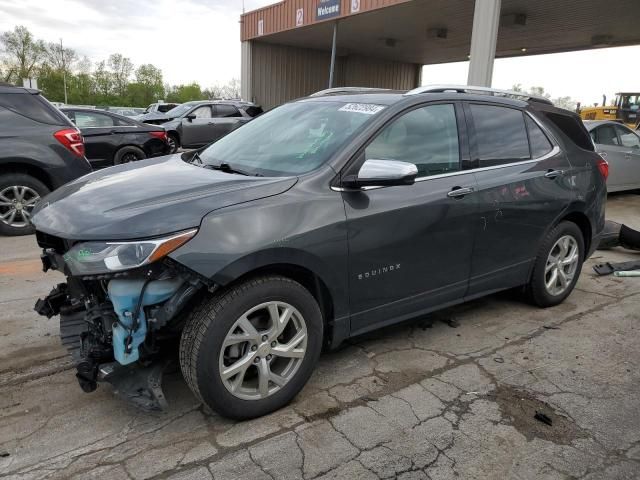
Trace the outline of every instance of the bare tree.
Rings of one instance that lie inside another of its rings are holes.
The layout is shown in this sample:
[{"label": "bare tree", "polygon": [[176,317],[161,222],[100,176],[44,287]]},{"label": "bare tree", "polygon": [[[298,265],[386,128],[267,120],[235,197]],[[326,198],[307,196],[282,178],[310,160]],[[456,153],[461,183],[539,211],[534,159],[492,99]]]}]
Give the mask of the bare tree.
[{"label": "bare tree", "polygon": [[35,72],[45,57],[46,53],[46,48],[44,42],[40,40],[36,40],[26,27],[22,26],[16,26],[13,31],[3,33],[0,37],[0,47],[4,56],[4,60],[7,64],[12,72],[12,78],[17,81],[22,78],[30,78]]},{"label": "bare tree", "polygon": [[51,68],[57,71],[68,71],[73,68],[74,63],[77,61],[78,57],[76,51],[70,48],[64,48],[58,43],[52,43],[47,43],[45,60],[49,66]]}]

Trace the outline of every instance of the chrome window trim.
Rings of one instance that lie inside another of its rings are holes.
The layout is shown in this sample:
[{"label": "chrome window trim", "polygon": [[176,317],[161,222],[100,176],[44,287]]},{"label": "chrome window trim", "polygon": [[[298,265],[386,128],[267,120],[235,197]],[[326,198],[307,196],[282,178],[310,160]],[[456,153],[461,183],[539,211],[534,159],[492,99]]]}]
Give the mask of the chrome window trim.
[{"label": "chrome window trim", "polygon": [[[473,169],[463,170],[441,174],[416,178],[416,183],[434,179],[444,178],[457,176],[470,173],[494,170],[521,165],[526,165],[538,162],[543,161],[556,155],[562,150],[556,145],[554,145],[551,151],[544,155],[543,156],[532,159],[504,164],[477,168]],[[352,189],[341,187],[331,186],[331,190],[339,192],[343,192],[366,191],[381,188],[387,188],[383,186],[374,186],[364,187],[357,189]]]}]

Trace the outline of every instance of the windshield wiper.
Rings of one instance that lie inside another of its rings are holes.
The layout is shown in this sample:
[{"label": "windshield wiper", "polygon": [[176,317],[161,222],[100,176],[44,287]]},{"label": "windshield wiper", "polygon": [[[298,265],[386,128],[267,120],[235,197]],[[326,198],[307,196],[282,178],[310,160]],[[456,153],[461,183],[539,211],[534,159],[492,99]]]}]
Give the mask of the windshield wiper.
[{"label": "windshield wiper", "polygon": [[225,172],[225,173],[238,174],[246,176],[261,176],[258,174],[252,174],[245,171],[234,168],[229,164],[225,162],[222,162],[218,164],[211,164],[203,165],[203,168],[218,170]]}]

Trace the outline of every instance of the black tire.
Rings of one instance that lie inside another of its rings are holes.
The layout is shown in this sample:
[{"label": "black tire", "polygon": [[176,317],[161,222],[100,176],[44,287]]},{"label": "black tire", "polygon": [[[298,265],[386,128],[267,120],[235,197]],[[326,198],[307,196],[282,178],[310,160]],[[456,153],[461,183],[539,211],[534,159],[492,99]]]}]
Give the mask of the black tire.
[{"label": "black tire", "polygon": [[[561,303],[571,294],[580,275],[584,259],[585,246],[582,232],[576,224],[568,221],[563,221],[551,230],[544,239],[540,247],[535,261],[530,280],[526,288],[529,300],[534,304],[542,308],[552,307]],[[555,295],[549,292],[545,284],[547,274],[545,270],[549,256],[559,239],[565,236],[569,236],[574,238],[577,244],[578,252],[578,257],[575,272],[566,289],[560,293]]]},{"label": "black tire", "polygon": [[173,132],[169,132],[167,136],[170,148],[169,153],[170,154],[174,154],[177,152],[181,145],[180,144],[180,140],[177,134]]},{"label": "black tire", "polygon": [[[181,337],[180,346],[180,364],[183,375],[192,392],[205,404],[223,416],[239,420],[254,418],[274,411],[289,403],[307,382],[317,363],[322,348],[323,326],[322,314],[314,297],[300,284],[288,278],[279,276],[263,276],[248,280],[203,300],[194,310],[187,321]],[[307,331],[306,352],[298,368],[285,385],[265,398],[249,400],[240,399],[232,394],[225,386],[220,376],[219,359],[222,345],[229,331],[237,320],[246,312],[256,306],[269,301],[286,302],[298,310],[304,319]]]},{"label": "black tire", "polygon": [[133,146],[127,146],[119,149],[116,153],[114,157],[114,165],[118,165],[147,158],[145,152],[141,149],[137,147]]},{"label": "black tire", "polygon": [[[12,173],[0,175],[0,194],[13,186],[20,187],[25,187],[36,193],[39,198],[41,198],[50,192],[49,188],[39,180],[27,174],[19,173]],[[10,225],[0,218],[0,234],[7,236],[17,236],[26,235],[34,233],[35,229],[21,213],[16,213],[13,223],[17,225]],[[2,205],[7,201],[0,198],[0,217],[5,214],[11,211],[13,207]],[[6,199],[13,200],[13,193],[7,193]],[[33,207],[27,209],[27,213],[32,210]],[[15,226],[23,223],[27,224],[23,226]]]}]

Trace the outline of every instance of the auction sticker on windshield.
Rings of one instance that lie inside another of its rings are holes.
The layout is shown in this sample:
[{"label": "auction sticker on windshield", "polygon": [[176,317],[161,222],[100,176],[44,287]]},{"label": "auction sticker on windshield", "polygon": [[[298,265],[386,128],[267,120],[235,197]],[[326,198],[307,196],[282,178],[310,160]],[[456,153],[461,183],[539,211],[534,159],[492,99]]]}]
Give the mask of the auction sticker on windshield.
[{"label": "auction sticker on windshield", "polygon": [[339,111],[348,112],[360,113],[369,115],[373,115],[379,112],[385,108],[385,106],[372,104],[352,103],[348,103],[339,109]]}]

